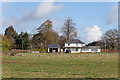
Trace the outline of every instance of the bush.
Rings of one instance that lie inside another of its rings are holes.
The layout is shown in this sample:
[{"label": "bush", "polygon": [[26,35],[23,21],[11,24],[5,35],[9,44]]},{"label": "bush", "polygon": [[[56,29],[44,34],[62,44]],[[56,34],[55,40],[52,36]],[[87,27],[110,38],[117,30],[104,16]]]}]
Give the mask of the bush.
[{"label": "bush", "polygon": [[2,51],[8,51],[10,49],[7,47],[2,47]]},{"label": "bush", "polygon": [[9,54],[9,48],[7,47],[2,47],[1,46],[0,51],[2,51],[2,54],[6,54],[5,55]]},{"label": "bush", "polygon": [[48,49],[43,49],[42,53],[43,52],[46,52],[47,50]]},{"label": "bush", "polygon": [[48,50],[46,49],[33,49],[33,51],[45,52]]}]

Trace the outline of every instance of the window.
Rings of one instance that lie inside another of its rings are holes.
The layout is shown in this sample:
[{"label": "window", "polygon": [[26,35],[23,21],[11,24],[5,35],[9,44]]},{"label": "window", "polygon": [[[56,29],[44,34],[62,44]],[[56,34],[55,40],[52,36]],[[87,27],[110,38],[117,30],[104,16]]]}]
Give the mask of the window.
[{"label": "window", "polygon": [[91,49],[92,52],[97,52],[99,50],[95,49]]},{"label": "window", "polygon": [[67,45],[70,46],[70,44]]},{"label": "window", "polygon": [[83,46],[83,44],[80,45]]},{"label": "window", "polygon": [[70,50],[72,51],[76,51],[76,48],[71,48]]},{"label": "window", "polygon": [[76,48],[76,51],[78,51],[78,48]]},{"label": "window", "polygon": [[76,46],[78,46],[78,43],[76,43]]},{"label": "window", "polygon": [[87,48],[82,48],[82,51],[89,51],[89,49]]}]

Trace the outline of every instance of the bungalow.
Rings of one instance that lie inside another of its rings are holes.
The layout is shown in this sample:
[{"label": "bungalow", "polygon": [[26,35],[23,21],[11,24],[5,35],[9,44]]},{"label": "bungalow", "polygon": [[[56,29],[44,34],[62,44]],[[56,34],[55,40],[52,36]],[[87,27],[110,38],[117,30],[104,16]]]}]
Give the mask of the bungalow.
[{"label": "bungalow", "polygon": [[60,51],[60,47],[59,44],[48,44],[47,47],[47,52],[59,52]]},{"label": "bungalow", "polygon": [[83,46],[81,50],[81,52],[101,52],[100,46]]}]

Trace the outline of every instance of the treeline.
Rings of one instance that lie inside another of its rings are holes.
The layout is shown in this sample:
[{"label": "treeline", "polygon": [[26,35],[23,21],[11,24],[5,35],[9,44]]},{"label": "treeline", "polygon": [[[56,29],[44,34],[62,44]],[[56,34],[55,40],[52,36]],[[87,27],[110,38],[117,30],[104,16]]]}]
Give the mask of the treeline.
[{"label": "treeline", "polygon": [[[2,37],[3,37],[0,43],[2,43],[2,46],[9,49],[10,50],[14,49],[29,50],[39,50],[41,52],[46,52],[47,50],[47,44],[59,44],[61,48],[62,48],[66,40],[77,37],[77,35],[78,35],[75,27],[76,25],[72,20],[69,16],[65,21],[64,24],[61,29],[62,36],[61,36],[54,30],[53,29],[53,25],[51,20],[47,20],[42,23],[37,29],[37,33],[32,35],[34,36],[31,39],[28,33],[27,34],[27,30],[26,32],[22,32],[19,34],[14,30],[13,26],[9,26],[5,31],[5,34],[4,35],[0,35]],[[117,29],[114,29],[106,31],[102,38],[101,39],[101,40],[90,42],[92,43],[90,43],[86,45],[93,46],[99,46],[103,49],[117,50],[118,48],[118,44],[119,40],[118,35],[118,31]]]},{"label": "treeline", "polygon": [[19,34],[14,30],[13,26],[9,26],[5,31],[5,34],[3,35],[2,36],[6,38],[6,41],[3,40],[4,43],[5,41],[5,43],[10,45],[5,46],[9,48],[9,50],[15,49],[28,50],[28,49],[35,50],[39,50],[41,52],[46,52],[47,48],[47,44],[59,44],[61,48],[62,48],[66,40],[70,39],[71,38],[77,37],[77,33],[76,30],[75,25],[70,17],[68,17],[65,21],[65,22],[62,28],[61,27],[61,32],[64,34],[61,36],[54,30],[53,29],[53,25],[51,20],[47,20],[42,23],[37,29],[37,34],[33,34],[33,37],[31,38],[29,38],[29,34],[26,32],[22,32]]},{"label": "treeline", "polygon": [[29,36],[27,32],[22,32],[19,34],[14,30],[13,26],[9,26],[5,31],[5,32],[4,36],[7,37],[8,41],[9,40],[10,47],[9,45],[9,50],[14,49],[21,49],[26,50],[24,49],[29,49],[30,43],[30,41]]}]

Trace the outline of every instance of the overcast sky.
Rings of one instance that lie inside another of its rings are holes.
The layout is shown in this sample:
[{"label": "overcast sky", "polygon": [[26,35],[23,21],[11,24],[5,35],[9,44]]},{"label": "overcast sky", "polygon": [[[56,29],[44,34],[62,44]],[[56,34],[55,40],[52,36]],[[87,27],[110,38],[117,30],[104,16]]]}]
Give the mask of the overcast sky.
[{"label": "overcast sky", "polygon": [[53,21],[53,25],[54,29],[55,30],[60,34],[61,34],[60,30],[63,25],[64,21],[67,17],[71,17],[74,23],[76,23],[76,27],[77,31],[79,34],[78,38],[84,42],[86,42],[86,43],[100,39],[100,38],[107,30],[116,28],[117,30],[118,26],[118,7],[117,2],[53,2],[46,2],[42,1],[44,2],[6,2],[2,3],[2,32],[4,35],[4,31],[8,26],[12,25],[17,32],[19,33],[22,31],[26,31],[31,34],[36,33],[36,28],[38,28],[41,24],[43,22],[47,19],[49,19]]}]

